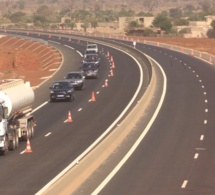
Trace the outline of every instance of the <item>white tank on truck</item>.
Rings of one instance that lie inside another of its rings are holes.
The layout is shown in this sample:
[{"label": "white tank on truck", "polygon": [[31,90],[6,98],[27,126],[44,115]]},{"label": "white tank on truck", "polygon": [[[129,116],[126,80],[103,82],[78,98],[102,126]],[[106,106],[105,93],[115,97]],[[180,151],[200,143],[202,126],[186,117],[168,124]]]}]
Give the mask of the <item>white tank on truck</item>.
[{"label": "white tank on truck", "polygon": [[32,107],[34,100],[34,90],[30,87],[30,83],[28,82],[25,83],[22,79],[8,79],[6,80],[0,80],[0,153],[5,154],[9,150],[13,150],[17,148],[20,140],[25,140],[32,138],[34,134],[35,125],[35,121],[33,115],[31,115]]}]

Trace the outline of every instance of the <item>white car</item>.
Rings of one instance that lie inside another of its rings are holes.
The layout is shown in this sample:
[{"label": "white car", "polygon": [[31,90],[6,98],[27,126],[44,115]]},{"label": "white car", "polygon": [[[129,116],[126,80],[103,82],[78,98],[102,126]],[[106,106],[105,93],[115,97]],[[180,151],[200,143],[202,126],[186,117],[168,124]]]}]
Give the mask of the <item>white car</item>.
[{"label": "white car", "polygon": [[98,48],[97,44],[92,44],[94,43],[90,44],[87,44],[87,45],[86,51],[96,51],[94,52],[98,53]]}]

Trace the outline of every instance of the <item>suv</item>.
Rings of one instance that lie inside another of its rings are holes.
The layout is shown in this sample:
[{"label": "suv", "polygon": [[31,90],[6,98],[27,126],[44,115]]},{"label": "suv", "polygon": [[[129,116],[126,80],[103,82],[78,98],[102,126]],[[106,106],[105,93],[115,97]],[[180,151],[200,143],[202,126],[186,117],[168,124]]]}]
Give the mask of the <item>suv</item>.
[{"label": "suv", "polygon": [[81,73],[83,72],[78,72],[78,71],[76,72],[70,72],[66,75],[65,79],[71,83],[72,83],[75,89],[84,89],[85,87],[85,76]]},{"label": "suv", "polygon": [[98,78],[99,68],[98,64],[97,64],[94,62],[86,62],[82,64],[81,70],[84,76],[86,76],[86,78]]},{"label": "suv", "polygon": [[50,86],[50,102],[54,101],[55,100],[66,100],[73,101],[75,99],[74,94],[74,88],[72,84],[73,83],[69,83],[71,82],[64,80],[66,81],[55,81],[52,86],[51,88]]},{"label": "suv", "polygon": [[92,44],[87,44],[86,50],[89,50],[87,51],[91,50],[92,52],[92,50],[96,52],[97,54],[98,52],[98,48],[97,44],[91,43]]}]

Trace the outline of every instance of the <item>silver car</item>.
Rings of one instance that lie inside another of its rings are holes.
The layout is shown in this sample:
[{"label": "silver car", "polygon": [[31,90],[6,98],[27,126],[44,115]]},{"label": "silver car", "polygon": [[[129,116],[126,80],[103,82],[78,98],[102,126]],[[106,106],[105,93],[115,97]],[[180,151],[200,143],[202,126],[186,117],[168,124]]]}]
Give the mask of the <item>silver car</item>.
[{"label": "silver car", "polygon": [[81,73],[83,72],[77,71],[73,71],[75,72],[70,72],[66,75],[65,79],[71,83],[72,83],[75,89],[84,89],[85,87],[85,76]]}]

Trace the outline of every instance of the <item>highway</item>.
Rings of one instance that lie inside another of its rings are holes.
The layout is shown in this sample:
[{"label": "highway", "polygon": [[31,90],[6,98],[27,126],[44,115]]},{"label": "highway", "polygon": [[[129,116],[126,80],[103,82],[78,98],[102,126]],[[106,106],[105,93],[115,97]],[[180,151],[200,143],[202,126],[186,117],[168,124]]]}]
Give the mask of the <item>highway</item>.
[{"label": "highway", "polygon": [[[215,71],[214,66],[189,56],[165,49],[146,45],[139,45],[136,47],[144,52],[160,63],[167,77],[167,93],[163,105],[157,118],[147,135],[132,156],[104,188],[100,189],[99,194],[114,194],[169,195],[211,195],[215,194],[214,176],[213,172],[215,164],[214,157],[214,149],[215,145],[214,140],[214,122],[215,112],[214,101],[215,95],[214,91],[215,79],[214,80]],[[95,194],[99,191],[94,191]]]},{"label": "highway", "polygon": [[[138,43],[136,48],[154,59],[153,66],[157,66],[157,61],[164,71],[167,78],[167,87],[164,100],[158,115],[142,141],[132,155],[105,185],[102,185],[112,170],[104,171],[100,170],[100,174],[94,174],[73,194],[99,194],[170,195],[211,195],[215,194],[214,176],[213,172],[215,164],[214,157],[214,127],[215,107],[214,103],[215,95],[214,89],[215,81],[214,75],[215,73],[214,66],[191,56],[166,49]],[[86,42],[74,40],[71,44],[65,39],[57,40],[57,38],[51,44],[61,50],[64,56],[64,62],[61,69],[48,81],[35,90],[36,98],[34,108],[44,105],[34,112],[37,122],[35,138],[31,140],[32,154],[19,154],[27,147],[23,142],[18,149],[1,157],[0,167],[2,175],[0,179],[0,194],[34,194],[38,191],[68,165],[101,135],[120,114],[132,98],[139,83],[140,72],[132,58],[109,47],[99,45],[99,49],[113,54],[115,61],[114,77],[109,77],[110,64],[103,53],[102,56],[101,74],[97,80],[87,80],[86,90],[76,92],[76,100],[71,102],[48,103],[49,90],[52,80],[62,79],[68,71],[78,70],[82,59],[76,50],[83,52]],[[69,109],[72,113],[73,123],[65,123]],[[143,86],[141,91],[132,107],[136,104],[147,86]],[[96,102],[89,102],[93,90],[96,94]],[[138,131],[144,131],[146,124],[137,124]],[[108,88],[102,87],[106,78],[110,81]],[[162,90],[162,78],[159,78],[160,90]],[[55,41],[62,43],[56,45]]]},{"label": "highway", "polygon": [[[110,63],[105,54],[101,54],[100,74],[98,79],[91,79],[87,80],[86,87],[83,91],[76,91],[74,102],[61,102],[49,103],[49,88],[53,80],[61,80],[70,71],[75,70],[79,70],[82,59],[80,53],[84,52],[87,43],[69,43],[68,40],[60,40],[56,39],[49,42],[62,52],[64,59],[61,69],[49,80],[35,90],[36,99],[34,105],[34,113],[37,124],[36,129],[35,136],[30,142],[33,153],[23,153],[26,147],[26,142],[21,143],[18,149],[9,153],[5,156],[1,156],[0,169],[1,174],[0,181],[0,194],[20,194],[25,195],[34,194],[38,191],[76,158],[98,138],[115,120],[121,113],[130,101],[138,87],[140,80],[140,71],[134,60],[129,56],[121,52],[118,54],[116,49],[98,46],[100,50],[108,51],[113,54],[116,53],[115,63],[114,76],[110,78]],[[71,111],[73,123],[66,123],[69,111]],[[90,102],[92,91],[96,92],[95,93],[96,102]],[[105,88],[103,86],[107,78],[109,87]],[[136,105],[137,100],[132,104]],[[54,43],[59,41],[60,44]],[[138,98],[143,94],[139,94]],[[142,89],[141,93],[145,92]]]}]

